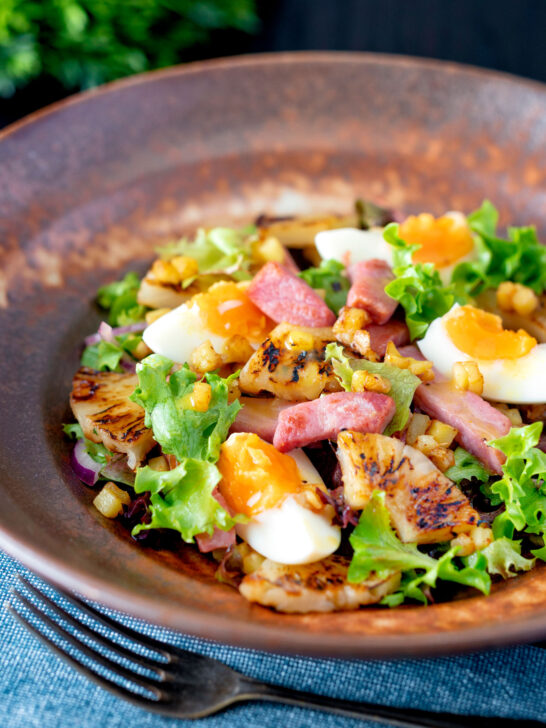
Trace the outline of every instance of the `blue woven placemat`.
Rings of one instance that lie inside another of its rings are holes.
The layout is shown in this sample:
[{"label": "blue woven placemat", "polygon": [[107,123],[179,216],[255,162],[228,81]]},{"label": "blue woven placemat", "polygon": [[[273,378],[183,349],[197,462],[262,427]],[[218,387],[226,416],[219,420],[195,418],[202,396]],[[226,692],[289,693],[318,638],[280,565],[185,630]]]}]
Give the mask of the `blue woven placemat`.
[{"label": "blue woven placemat", "polygon": [[[123,617],[126,623],[173,644],[211,655],[256,678],[341,698],[460,713],[545,720],[544,702],[544,677],[546,673],[546,649],[523,647],[464,656],[390,662],[382,661],[346,661],[277,656],[254,651],[232,648],[185,636]],[[378,725],[301,709],[265,703],[241,705],[216,716],[198,721],[179,721],[150,714],[116,698],[81,676],[53,655],[10,616],[5,609],[0,609],[0,726],[8,728],[160,728],[171,726],[210,728],[238,727],[253,728],[345,728]],[[0,587],[3,603],[7,601],[10,589],[16,585],[16,573],[24,574],[37,584],[41,583],[9,557],[0,552]]]}]

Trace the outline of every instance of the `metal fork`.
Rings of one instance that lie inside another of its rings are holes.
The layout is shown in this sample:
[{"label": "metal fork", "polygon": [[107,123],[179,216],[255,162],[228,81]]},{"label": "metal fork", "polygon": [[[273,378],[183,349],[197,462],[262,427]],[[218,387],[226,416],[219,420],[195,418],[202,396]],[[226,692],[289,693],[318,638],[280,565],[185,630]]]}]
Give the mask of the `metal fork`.
[{"label": "metal fork", "polygon": [[[235,703],[254,700],[263,700],[328,711],[347,717],[370,720],[383,724],[405,728],[531,728],[545,725],[536,721],[462,716],[347,701],[261,682],[245,675],[212,658],[177,648],[133,630],[72,595],[60,590],[62,597],[79,610],[109,629],[112,636],[129,638],[137,646],[155,653],[156,657],[146,656],[104,635],[61,606],[23,577],[18,577],[33,597],[37,607],[18,589],[11,590],[12,602],[7,608],[11,614],[61,658],[100,686],[142,708],[167,716],[188,719],[195,719],[211,715]],[[130,661],[135,667],[127,667],[81,639],[82,634],[117,657]],[[100,666],[131,686],[126,687],[101,673],[96,666]],[[76,628],[76,633],[70,632],[45,612],[54,612],[56,618]],[[88,665],[68,650],[68,644],[92,661]],[[56,642],[43,632],[45,626],[61,638]],[[35,618],[32,622],[23,614],[29,610]],[[147,669],[148,675],[138,671],[137,667]]]}]

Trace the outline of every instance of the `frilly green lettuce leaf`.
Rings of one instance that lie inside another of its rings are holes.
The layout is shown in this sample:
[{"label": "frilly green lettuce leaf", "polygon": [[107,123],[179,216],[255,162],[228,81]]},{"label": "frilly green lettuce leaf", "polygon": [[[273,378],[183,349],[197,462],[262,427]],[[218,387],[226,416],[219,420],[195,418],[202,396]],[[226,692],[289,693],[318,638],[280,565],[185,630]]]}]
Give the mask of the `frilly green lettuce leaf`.
[{"label": "frilly green lettuce leaf", "polygon": [[349,539],[354,551],[348,573],[348,581],[357,583],[365,580],[372,572],[384,577],[397,571],[402,571],[402,581],[399,591],[385,597],[382,603],[392,606],[397,606],[407,599],[412,599],[423,603],[427,602],[426,590],[435,587],[439,580],[449,581],[476,588],[485,594],[489,593],[491,580],[487,572],[487,563],[485,557],[477,557],[471,564],[462,559],[457,563],[457,547],[451,547],[438,560],[420,551],[416,544],[401,543],[391,526],[389,513],[385,505],[385,493],[375,490],[368,504],[362,512],[359,522]]},{"label": "frilly green lettuce leaf", "polygon": [[489,200],[485,200],[480,208],[469,215],[467,219],[470,227],[474,233],[479,255],[477,261],[467,261],[456,266],[452,276],[452,282],[458,290],[463,290],[470,296],[476,295],[488,288],[497,288],[502,281],[514,281],[530,287],[539,295],[546,289],[546,247],[539,242],[534,226],[514,227],[508,228],[508,236],[505,240],[497,235],[498,212]]},{"label": "frilly green lettuce leaf", "polygon": [[139,524],[132,531],[133,536],[144,530],[159,528],[173,529],[180,532],[183,540],[190,543],[194,541],[194,536],[201,533],[212,534],[215,527],[228,531],[241,517],[233,519],[211,494],[221,478],[218,468],[210,462],[186,458],[174,470],[164,471],[156,471],[148,466],[138,469],[134,485],[135,493],[150,492],[150,507],[151,519],[149,523]]},{"label": "frilly green lettuce leaf", "polygon": [[[513,427],[507,435],[487,443],[498,449],[506,455],[506,460],[502,468],[503,474],[501,478],[491,483],[486,487],[485,492],[491,495],[493,504],[505,503],[505,511],[496,518],[493,524],[493,531],[496,538],[507,537],[511,539],[515,530],[545,538],[546,532],[546,453],[536,447],[539,441],[543,425],[541,421],[522,427]],[[532,552],[536,556],[545,560],[546,548],[540,548]]]},{"label": "frilly green lettuce leaf", "polygon": [[218,459],[221,444],[226,439],[229,429],[241,407],[239,401],[228,404],[228,392],[230,381],[237,377],[236,373],[225,379],[215,374],[207,374],[205,378],[211,388],[211,399],[207,412],[199,412],[192,409],[187,397],[193,390],[198,377],[186,365],[171,373],[172,361],[158,354],[152,354],[140,362],[136,368],[139,384],[130,398],[145,409],[145,425],[153,429],[154,437],[166,453],[174,455],[177,459],[192,458],[214,462]]},{"label": "frilly green lettuce leaf", "polygon": [[120,363],[125,354],[129,354],[133,358],[133,352],[142,339],[142,335],[137,333],[131,333],[116,336],[113,342],[102,340],[95,344],[90,345],[85,348],[82,354],[81,361],[81,365],[100,371],[113,371],[120,372],[124,371]]},{"label": "frilly green lettuce leaf", "polygon": [[[521,555],[521,542],[512,540],[505,537],[502,537],[495,540],[479,553],[484,556],[487,562],[487,569],[490,574],[495,575],[499,575],[506,579],[516,576],[517,571],[527,571],[534,567],[535,559],[529,559]],[[475,555],[468,557],[469,562],[474,561]]]},{"label": "frilly green lettuce leaf", "polygon": [[458,484],[464,480],[478,479],[481,482],[488,482],[490,478],[490,474],[484,467],[478,459],[461,447],[457,447],[454,452],[455,464],[444,473],[447,477]]},{"label": "frilly green lettuce leaf", "polygon": [[140,280],[138,276],[135,272],[128,272],[122,280],[100,287],[97,294],[97,302],[101,307],[109,310],[109,314],[108,323],[113,326],[125,326],[143,320],[146,312],[147,308],[137,303],[137,295],[140,284]]},{"label": "frilly green lettuce leaf", "polygon": [[431,322],[449,311],[458,298],[455,289],[451,286],[444,286],[438,272],[432,263],[412,263],[412,253],[421,246],[408,244],[398,235],[399,227],[397,223],[391,223],[385,228],[384,235],[385,240],[394,248],[393,263],[393,272],[396,278],[385,287],[385,292],[392,298],[398,301],[405,310],[406,320],[412,340],[422,338],[426,332]]},{"label": "frilly green lettuce leaf", "polygon": [[336,315],[342,307],[346,304],[347,296],[350,286],[349,280],[343,273],[346,267],[336,259],[322,260],[318,268],[310,268],[303,271],[298,275],[304,280],[314,289],[321,289],[325,291],[325,301],[327,305]]},{"label": "frilly green lettuce leaf", "polygon": [[[211,274],[220,273],[227,274],[237,280],[247,280],[251,278],[248,270],[251,260],[251,246],[248,238],[250,229],[238,230],[229,228],[217,227],[209,230],[199,229],[193,242],[185,238],[157,249],[162,258],[170,258],[181,255],[193,257],[198,262],[199,274]],[[183,285],[188,287],[195,278],[193,277],[184,281]]]}]

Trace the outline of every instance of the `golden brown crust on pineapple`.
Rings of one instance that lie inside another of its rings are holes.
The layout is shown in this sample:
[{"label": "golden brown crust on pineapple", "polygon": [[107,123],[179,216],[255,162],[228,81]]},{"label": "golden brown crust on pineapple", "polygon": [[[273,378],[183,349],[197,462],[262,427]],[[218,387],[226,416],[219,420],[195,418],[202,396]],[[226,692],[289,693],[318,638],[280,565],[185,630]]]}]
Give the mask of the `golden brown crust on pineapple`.
[{"label": "golden brown crust on pineapple", "polygon": [[240,592],[247,599],[283,612],[301,613],[356,609],[361,606],[378,602],[387,594],[395,590],[399,586],[400,574],[396,573],[386,578],[380,578],[373,574],[364,582],[352,584],[347,581],[349,561],[346,557],[334,554],[318,562],[304,565],[283,565],[266,559],[258,569],[244,578],[240,586]]},{"label": "golden brown crust on pineapple", "polygon": [[[257,394],[263,391],[271,392],[276,396],[285,400],[298,401],[316,399],[324,390],[335,391],[339,388],[330,363],[324,361],[324,354],[327,344],[335,340],[330,328],[314,328],[297,326],[281,322],[271,333],[245,365],[240,375],[239,384],[242,391],[251,394]],[[307,337],[309,346],[297,343],[298,339],[304,342]]]},{"label": "golden brown crust on pineapple", "polygon": [[385,502],[396,530],[402,541],[424,544],[445,541],[460,533],[468,532],[478,524],[479,516],[459,488],[437,468],[424,454],[396,439],[377,434],[364,434],[345,430],[338,437],[338,457],[342,471],[345,500],[353,509],[363,509],[367,504],[374,489],[382,489],[386,494]]},{"label": "golden brown crust on pineapple", "polygon": [[70,402],[71,408],[83,431],[86,438],[98,443],[102,442],[108,450],[127,454],[129,468],[134,468],[141,462],[145,455],[155,444],[151,430],[144,425],[144,409],[129,399],[138,383],[138,377],[133,374],[97,371],[83,366],[74,376]]}]

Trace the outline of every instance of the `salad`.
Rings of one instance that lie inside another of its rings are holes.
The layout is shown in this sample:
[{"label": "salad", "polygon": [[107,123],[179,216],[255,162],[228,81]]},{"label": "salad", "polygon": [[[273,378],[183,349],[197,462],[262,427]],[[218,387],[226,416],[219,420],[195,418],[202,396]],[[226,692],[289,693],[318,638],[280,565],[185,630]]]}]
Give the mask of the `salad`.
[{"label": "salad", "polygon": [[287,613],[358,609],[365,605],[426,604],[471,594],[489,594],[493,582],[511,578],[546,560],[546,441],[542,433],[546,412],[546,252],[532,227],[512,227],[503,235],[497,231],[497,211],[488,200],[474,213],[449,212],[437,218],[427,213],[402,217],[359,199],[352,215],[278,219],[262,216],[248,229],[211,228],[163,247],[142,280],[133,272],[99,290],[97,300],[106,320],[87,338],[69,400],[76,423],[64,425],[64,433],[75,441],[71,457],[74,470],[85,484],[98,490],[93,503],[104,518],[119,518],[143,549],[189,542],[215,562],[217,578],[237,588],[245,599]]}]

